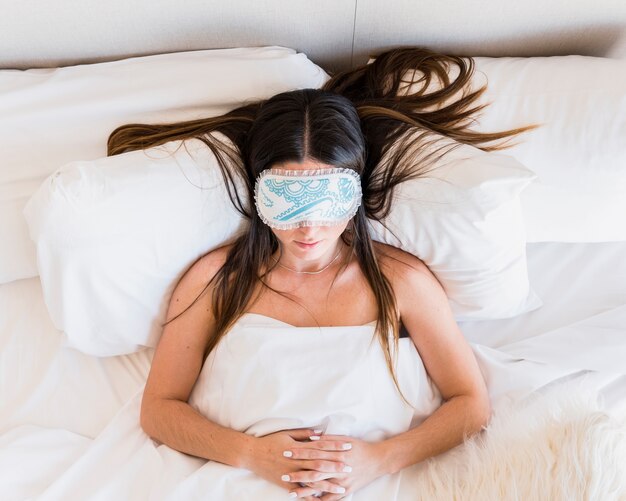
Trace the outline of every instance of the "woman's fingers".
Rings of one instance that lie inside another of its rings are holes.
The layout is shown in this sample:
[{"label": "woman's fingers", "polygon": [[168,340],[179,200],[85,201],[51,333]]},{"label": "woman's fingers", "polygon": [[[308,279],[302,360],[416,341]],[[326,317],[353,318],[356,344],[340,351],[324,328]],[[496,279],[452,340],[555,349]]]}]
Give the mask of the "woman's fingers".
[{"label": "woman's fingers", "polygon": [[339,473],[349,473],[353,470],[350,466],[341,461],[314,459],[316,460],[304,460],[294,461],[293,464],[294,472],[296,469],[303,470],[312,470],[320,472]]},{"label": "woman's fingers", "polygon": [[315,501],[336,501],[342,499],[344,499],[345,495],[343,494],[326,493],[320,497],[315,499]]},{"label": "woman's fingers", "polygon": [[[293,468],[301,470],[310,470],[322,472],[350,473],[353,469],[346,461],[349,457],[343,448],[343,443],[331,443],[320,442],[315,444],[316,448],[308,447],[293,447],[283,452],[283,456],[293,459]],[[320,445],[328,450],[321,450],[316,447]]]},{"label": "woman's fingers", "polygon": [[324,434],[322,438],[325,440],[331,440],[345,442],[350,442],[351,438],[353,438],[353,437],[346,435],[342,435]]},{"label": "woman's fingers", "polygon": [[290,494],[295,492],[296,496],[292,496],[290,497],[304,498],[313,497],[314,499],[318,499],[325,494],[329,493],[334,494],[341,495],[345,494],[346,490],[344,487],[329,481],[320,481],[303,484],[299,487],[290,491]]},{"label": "woman's fingers", "polygon": [[295,498],[301,499],[304,501],[319,501],[319,500],[323,494],[324,493],[316,492],[312,494],[306,494],[302,495],[298,494],[295,490],[290,492],[290,497]]},{"label": "woman's fingers", "polygon": [[[327,480],[332,479],[345,479],[352,469],[345,461],[348,457],[347,453],[352,447],[348,437],[337,436],[330,439],[326,435],[322,439],[315,437],[309,437],[311,441],[283,451],[283,456],[294,459],[294,467],[300,470],[284,474],[281,479],[286,482],[300,483],[301,487],[295,489],[290,492],[301,498],[327,499],[329,501],[342,498],[345,494],[345,488],[333,482]],[[302,430],[298,430],[298,434],[291,438],[303,437]]]},{"label": "woman's fingers", "polygon": [[313,436],[319,437],[323,431],[319,429],[315,430],[315,429],[304,428],[302,429],[298,429],[286,430],[287,434],[295,440],[300,441],[306,441],[310,440],[310,437]]},{"label": "woman's fingers", "polygon": [[282,475],[281,480],[285,482],[295,482],[308,483],[335,478],[339,479],[346,478],[347,474],[338,472],[328,471],[330,472],[311,470],[301,470]]},{"label": "woman's fingers", "polygon": [[343,440],[329,440],[324,437],[313,440],[308,444],[306,448],[314,448],[319,450],[334,451],[344,451],[352,449],[352,445],[349,441]]},{"label": "woman's fingers", "polygon": [[347,458],[347,455],[345,451],[327,451],[316,449],[295,447],[283,452],[283,456],[291,458],[295,460],[328,460],[344,462]]},{"label": "woman's fingers", "polygon": [[319,492],[341,494],[345,494],[346,488],[336,483],[326,480],[321,481],[308,483],[305,485]]},{"label": "woman's fingers", "polygon": [[289,497],[292,498],[300,498],[298,499],[310,497],[317,499],[321,492],[320,490],[304,485],[300,486],[300,487],[293,489],[289,491]]}]

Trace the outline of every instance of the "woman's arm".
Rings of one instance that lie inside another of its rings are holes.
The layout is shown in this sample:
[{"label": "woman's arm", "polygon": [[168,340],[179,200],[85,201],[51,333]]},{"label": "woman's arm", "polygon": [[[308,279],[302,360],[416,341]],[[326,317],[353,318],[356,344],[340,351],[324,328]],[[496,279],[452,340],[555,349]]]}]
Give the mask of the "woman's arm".
[{"label": "woman's arm", "polygon": [[[317,491],[327,491],[320,500],[331,501],[342,499],[342,495],[334,494],[327,488],[332,483],[345,487],[348,494],[357,491],[380,476],[395,472],[443,452],[461,443],[465,436],[480,430],[490,419],[490,406],[486,386],[474,355],[454,319],[444,290],[432,273],[418,258],[393,247],[377,244],[380,254],[379,261],[393,288],[402,321],[414,342],[426,369],[445,401],[437,410],[419,425],[408,431],[379,442],[369,442],[343,435],[323,435],[318,443],[297,446],[293,451],[293,458],[317,457],[321,454],[343,462],[352,467],[352,472],[321,482],[325,477],[313,468],[295,472],[290,475],[292,481],[307,483],[308,487],[295,488],[298,497],[308,496]],[[323,452],[332,441],[346,441],[352,445],[351,450],[340,452]]]},{"label": "woman's arm", "polygon": [[[195,456],[250,470],[262,477],[287,489],[293,485],[280,477],[293,465],[293,461],[283,455],[284,451],[304,442],[308,442],[310,437],[320,433],[310,429],[297,429],[282,431],[261,437],[255,437],[220,425],[206,418],[187,403],[202,368],[205,350],[215,325],[211,302],[212,289],[208,287],[206,292],[183,314],[165,326],[155,352],[142,400],[140,422],[142,429],[154,439],[174,449]],[[186,309],[202,291],[207,282],[220,268],[226,257],[226,249],[222,248],[208,254],[199,260],[187,271],[174,290],[168,309],[167,319],[171,319]],[[339,460],[315,461],[315,466],[332,478],[346,466]],[[300,468],[310,468],[309,461],[301,460],[294,463]],[[338,486],[329,486],[329,492],[340,492]]]},{"label": "woman's arm", "polygon": [[417,349],[428,373],[442,395],[444,402],[434,413],[418,426],[381,443],[386,473],[394,473],[406,467],[443,452],[463,442],[464,438],[478,431],[488,423],[491,412],[487,388],[474,354],[455,321],[446,295],[440,283],[422,261],[410,254],[394,249],[392,256],[403,262],[387,261],[392,269],[391,278],[402,321]]},{"label": "woman's arm", "polygon": [[[141,428],[151,437],[177,450],[193,455],[235,466],[239,466],[246,453],[249,437],[243,433],[220,426],[201,415],[186,402],[201,370],[206,346],[215,324],[210,303],[211,291],[209,287],[202,296],[182,315],[165,326],[155,352],[142,399],[140,419]],[[173,292],[168,308],[167,319],[171,319],[186,309],[201,292],[210,278],[215,274],[224,261],[226,252],[224,247],[208,254],[197,261],[183,276]]]}]

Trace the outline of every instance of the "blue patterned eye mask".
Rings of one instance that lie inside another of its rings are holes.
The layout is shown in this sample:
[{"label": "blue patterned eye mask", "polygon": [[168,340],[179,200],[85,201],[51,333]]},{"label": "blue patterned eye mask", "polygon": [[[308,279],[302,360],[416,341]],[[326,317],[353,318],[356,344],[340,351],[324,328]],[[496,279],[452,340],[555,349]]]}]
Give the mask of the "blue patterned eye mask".
[{"label": "blue patterned eye mask", "polygon": [[361,203],[362,192],[359,175],[351,169],[336,168],[300,170],[267,169],[257,177],[255,188],[255,202],[258,214],[264,223],[274,228],[286,230],[304,226],[331,226],[344,223],[355,215]]}]

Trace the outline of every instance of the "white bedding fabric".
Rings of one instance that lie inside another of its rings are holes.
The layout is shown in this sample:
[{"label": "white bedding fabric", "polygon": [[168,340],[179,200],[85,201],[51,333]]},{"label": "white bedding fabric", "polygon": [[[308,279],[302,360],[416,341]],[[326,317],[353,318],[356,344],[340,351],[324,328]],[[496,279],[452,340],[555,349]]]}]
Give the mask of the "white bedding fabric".
[{"label": "white bedding fabric", "polygon": [[[441,404],[440,394],[429,379],[413,343],[407,338],[401,339],[397,369],[399,384],[415,411],[400,398],[387,372],[384,354],[378,342],[372,342],[374,323],[351,327],[299,328],[262,315],[248,314],[243,316],[208,358],[190,397],[189,404],[218,424],[259,436],[288,428],[321,427],[329,434],[345,434],[373,442],[392,436],[419,424]],[[249,471],[189,456],[152,441],[138,426],[141,389],[94,441],[59,430],[38,430],[28,426],[15,428],[0,439],[4,461],[0,462],[0,481],[8,484],[11,497],[19,493],[20,498],[35,496],[40,500],[95,499],[171,500],[186,499],[235,500],[280,500],[286,497],[285,489],[258,477]],[[513,357],[506,352],[473,345],[497,410],[505,394],[518,400],[547,385],[569,380],[595,361],[588,351],[562,365],[559,353],[534,350],[541,362]],[[355,501],[371,501],[381,499],[392,501],[415,499],[412,474],[420,476],[419,469],[412,469],[381,477],[345,499]],[[626,376],[603,370],[594,381],[598,389],[614,388],[621,380],[622,398],[626,398]],[[626,338],[617,332],[612,336],[603,336],[612,354],[608,362],[622,363],[618,350],[626,350]],[[625,307],[613,311],[615,324],[626,321]],[[569,334],[565,327],[560,333],[562,344]],[[35,472],[23,466],[32,464],[31,457],[37,466]],[[585,327],[588,333],[593,333],[593,324]],[[14,460],[16,455],[23,457],[18,464]]]},{"label": "white bedding fabric", "polygon": [[55,68],[31,69],[24,71],[0,70],[0,150],[2,166],[0,170],[0,283],[38,275],[35,247],[31,240],[22,212],[26,203],[48,175],[69,162],[97,159],[106,155],[106,139],[117,126],[132,123],[169,123],[221,115],[239,106],[289,90],[322,86],[329,77],[323,69],[308,59],[306,55],[286,47],[266,46],[177,52],[136,57],[115,61]]},{"label": "white bedding fabric", "polygon": [[[253,485],[254,499],[272,499],[279,488],[255,478],[245,471],[187,456],[163,446],[157,447],[138,427],[138,403],[151,360],[151,351],[104,359],[93,358],[62,346],[62,335],[52,326],[43,303],[38,278],[34,278],[0,286],[0,398],[0,491],[3,499],[141,499],[147,496],[148,477],[156,472],[160,482],[159,494],[172,493],[218,493],[210,499],[246,499],[232,493],[241,487]],[[626,265],[623,261],[626,242],[599,244],[529,244],[529,266],[532,284],[545,303],[541,309],[513,319],[461,324],[483,369],[495,407],[511,396],[518,399],[537,389],[585,377],[601,396],[606,411],[617,416],[626,412]],[[373,407],[369,398],[354,399],[352,408],[341,408],[344,399],[326,399],[326,406],[303,406],[300,389],[290,372],[290,385],[280,389],[288,407],[274,410],[283,416],[289,409],[307,424],[326,424],[329,432],[362,434],[374,438],[385,422],[389,434],[407,425],[408,413],[394,399],[392,388],[381,377],[375,392],[386,397],[391,404]],[[249,404],[247,414],[232,421],[236,409],[225,406],[214,417],[258,434],[299,422],[259,421],[275,402],[271,394],[255,392],[253,387],[226,390],[241,396],[260,394],[265,397]],[[403,372],[401,379],[413,396],[421,413],[414,418],[414,425],[438,404],[438,393],[427,383],[418,355],[410,341],[405,339],[402,350],[412,372]],[[398,492],[396,499],[402,499],[402,485],[413,485],[407,474],[385,478],[372,484],[368,495],[356,493],[353,500],[379,499],[377,492]],[[277,385],[289,367],[278,363],[268,372],[266,362],[289,358],[276,356],[276,350],[289,348],[282,343],[266,345],[273,358],[261,352],[249,369],[262,367]],[[366,394],[372,383],[357,371],[354,376],[361,386],[341,371],[332,376],[345,379],[345,385],[336,385],[338,398],[361,387]],[[197,384],[191,403],[211,415],[211,389],[208,379]],[[245,316],[242,322],[271,323],[270,332],[298,334],[290,326],[265,317]],[[370,333],[364,325],[347,329],[360,336],[344,336],[355,344],[350,353],[357,357]],[[387,374],[379,358],[365,359],[380,373]],[[318,342],[307,356],[328,348],[328,343]],[[261,336],[265,331],[258,327],[247,331],[249,336]],[[101,487],[100,496],[88,495],[86,490]],[[369,413],[372,421],[353,420]],[[398,410],[386,413],[394,405]]]},{"label": "white bedding fabric", "polygon": [[[533,288],[544,303],[542,307],[531,312],[513,318],[501,320],[459,322],[460,326],[468,340],[494,347],[497,347],[563,327],[626,304],[626,242],[580,243],[553,243],[527,244],[527,251],[529,279]],[[622,326],[626,336],[626,322]]]}]

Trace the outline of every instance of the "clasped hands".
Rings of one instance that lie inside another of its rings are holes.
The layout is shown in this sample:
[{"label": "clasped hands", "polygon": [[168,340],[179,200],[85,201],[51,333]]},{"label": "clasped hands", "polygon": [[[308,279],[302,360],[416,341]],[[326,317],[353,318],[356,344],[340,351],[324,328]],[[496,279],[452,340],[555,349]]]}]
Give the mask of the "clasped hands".
[{"label": "clasped hands", "polygon": [[385,442],[368,442],[345,435],[324,435],[320,430],[306,429],[296,429],[276,432],[255,439],[248,462],[247,468],[263,478],[288,489],[289,493],[286,498],[329,501],[339,500],[352,493],[384,474]]}]

